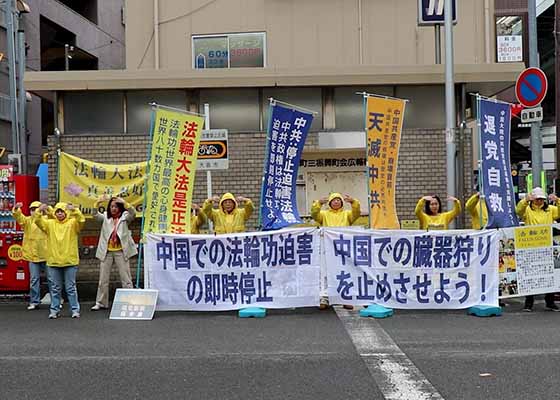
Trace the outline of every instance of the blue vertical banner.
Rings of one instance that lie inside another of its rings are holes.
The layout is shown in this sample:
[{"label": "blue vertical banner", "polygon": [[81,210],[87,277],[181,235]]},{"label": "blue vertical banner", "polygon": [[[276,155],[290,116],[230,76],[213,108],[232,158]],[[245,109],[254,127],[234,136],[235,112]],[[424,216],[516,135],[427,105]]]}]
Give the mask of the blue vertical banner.
[{"label": "blue vertical banner", "polygon": [[267,137],[267,149],[264,167],[263,182],[261,194],[260,217],[263,230],[276,230],[298,223],[302,223],[297,207],[296,194],[296,184],[298,168],[307,134],[313,120],[313,114],[304,112],[283,106],[272,100],[270,110]]},{"label": "blue vertical banner", "polygon": [[481,98],[479,98],[479,121],[482,189],[488,210],[488,221],[487,228],[502,228],[520,225],[515,211],[515,199],[514,188],[511,174],[510,151],[510,131],[511,111],[509,103],[501,103]]}]

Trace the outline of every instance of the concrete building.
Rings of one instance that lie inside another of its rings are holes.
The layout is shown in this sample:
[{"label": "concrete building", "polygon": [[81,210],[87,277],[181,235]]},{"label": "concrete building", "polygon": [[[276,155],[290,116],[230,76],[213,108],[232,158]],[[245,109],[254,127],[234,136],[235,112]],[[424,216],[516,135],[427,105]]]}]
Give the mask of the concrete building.
[{"label": "concrete building", "polygon": [[[446,193],[444,83],[444,65],[435,64],[435,30],[433,26],[418,26],[418,2],[409,0],[380,1],[376,0],[215,0],[211,1],[131,0],[125,4],[126,43],[126,70],[51,72],[29,72],[25,80],[28,90],[38,94],[56,92],[56,124],[62,133],[60,143],[64,151],[99,162],[121,163],[145,160],[149,125],[150,101],[193,111],[203,111],[203,104],[210,104],[210,127],[229,129],[230,169],[213,173],[213,192],[217,194],[229,191],[259,200],[269,97],[318,111],[309,135],[298,181],[298,204],[301,215],[308,215],[312,200],[334,189],[349,193],[362,200],[363,212],[367,213],[362,99],[356,92],[367,92],[408,99],[397,175],[397,201],[399,217],[404,220],[414,219],[414,206],[421,195],[436,193],[444,197]],[[458,1],[457,22],[454,29],[457,118],[458,156],[458,192],[463,201],[473,188],[473,131],[468,128],[471,117],[471,91],[491,96],[511,86],[524,66],[519,62],[497,63],[494,0]],[[200,203],[206,196],[205,172],[198,172],[194,200]],[[57,165],[51,157],[51,179],[54,185]],[[250,229],[256,229],[257,215],[250,220]],[[54,157],[54,140],[50,140],[50,150]],[[84,234],[96,235],[95,228]],[[468,222],[461,216],[459,226]]]},{"label": "concrete building", "polygon": [[[19,29],[25,31],[26,60],[25,64],[28,71],[64,71],[67,66],[69,70],[87,70],[120,69],[124,68],[125,52],[123,13],[124,0],[86,0],[78,2],[69,0],[24,0],[31,12],[20,15]],[[46,151],[47,136],[53,134],[54,124],[54,92],[43,92],[40,97],[34,92],[28,91],[27,116],[27,130],[29,157],[29,172],[33,173],[42,153]],[[9,90],[7,54],[6,20],[1,12],[0,50],[5,56],[0,64],[0,146],[12,150],[12,138],[10,125]],[[8,7],[4,1],[2,11]],[[0,162],[7,162],[3,158]]]}]

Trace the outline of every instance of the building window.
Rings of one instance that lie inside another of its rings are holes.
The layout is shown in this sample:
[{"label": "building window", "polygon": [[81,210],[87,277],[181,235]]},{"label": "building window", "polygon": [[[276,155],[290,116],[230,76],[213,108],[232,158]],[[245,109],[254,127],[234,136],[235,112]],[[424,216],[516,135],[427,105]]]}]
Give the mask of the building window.
[{"label": "building window", "polygon": [[519,62],[523,61],[523,20],[521,16],[502,16],[496,17],[497,53],[497,62]]},{"label": "building window", "polygon": [[152,109],[149,103],[155,102],[161,105],[174,107],[180,109],[186,109],[187,105],[187,99],[185,90],[154,90],[144,91],[141,90],[137,91],[129,91],[126,93],[127,107],[127,133],[138,134],[150,134],[150,121],[152,113]]},{"label": "building window", "polygon": [[321,88],[317,87],[297,87],[289,88],[285,87],[283,88],[263,88],[262,105],[264,116],[263,120],[266,128],[269,120],[269,99],[272,98],[279,101],[295,105],[305,109],[317,112],[314,116],[310,131],[315,132],[319,131],[323,129],[322,94]]},{"label": "building window", "polygon": [[335,123],[337,131],[364,131],[364,100],[362,95],[357,94],[357,92],[364,92],[380,95],[394,96],[394,89],[390,86],[377,86],[373,87],[338,87],[334,88],[334,99]]},{"label": "building window", "polygon": [[241,88],[237,89],[204,89],[200,90],[200,97],[199,110],[203,110],[206,103],[209,104],[210,126],[213,129],[227,129],[231,132],[256,132],[260,131],[259,126],[259,93],[258,89],[250,88]]},{"label": "building window", "polygon": [[193,69],[218,68],[266,67],[266,36],[264,32],[257,33],[245,33],[210,35],[196,35],[192,37],[193,61]]},{"label": "building window", "polygon": [[93,134],[97,133],[106,134],[120,134],[124,133],[123,103],[125,93],[117,91],[69,91],[64,93],[63,101],[64,103],[64,133],[71,134]]}]

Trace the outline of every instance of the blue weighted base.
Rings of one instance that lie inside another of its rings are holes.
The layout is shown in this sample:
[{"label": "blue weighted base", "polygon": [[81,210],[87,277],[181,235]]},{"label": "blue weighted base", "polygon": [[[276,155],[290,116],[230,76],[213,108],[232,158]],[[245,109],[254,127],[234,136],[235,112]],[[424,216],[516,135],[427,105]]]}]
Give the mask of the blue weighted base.
[{"label": "blue weighted base", "polygon": [[382,306],[375,304],[371,304],[373,305],[368,305],[368,307],[360,310],[359,314],[362,317],[385,318],[393,315],[393,309]]},{"label": "blue weighted base", "polygon": [[502,311],[501,307],[481,305],[477,305],[477,306],[470,307],[467,311],[468,315],[474,315],[480,317],[500,316],[502,315]]},{"label": "blue weighted base", "polygon": [[255,307],[250,307],[248,308],[240,309],[237,315],[241,318],[264,318],[266,315],[266,310],[265,308]]}]

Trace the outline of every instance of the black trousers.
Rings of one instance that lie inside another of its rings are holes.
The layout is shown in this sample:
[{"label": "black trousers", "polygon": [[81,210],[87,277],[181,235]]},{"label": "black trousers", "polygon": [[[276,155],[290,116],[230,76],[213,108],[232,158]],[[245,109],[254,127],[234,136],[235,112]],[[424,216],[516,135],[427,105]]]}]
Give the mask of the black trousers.
[{"label": "black trousers", "polygon": [[[555,304],[554,301],[554,293],[548,293],[546,294],[545,295],[545,301],[547,308],[548,306],[552,306]],[[531,295],[525,297],[525,308],[532,308],[534,303],[534,297],[535,296]]]}]

